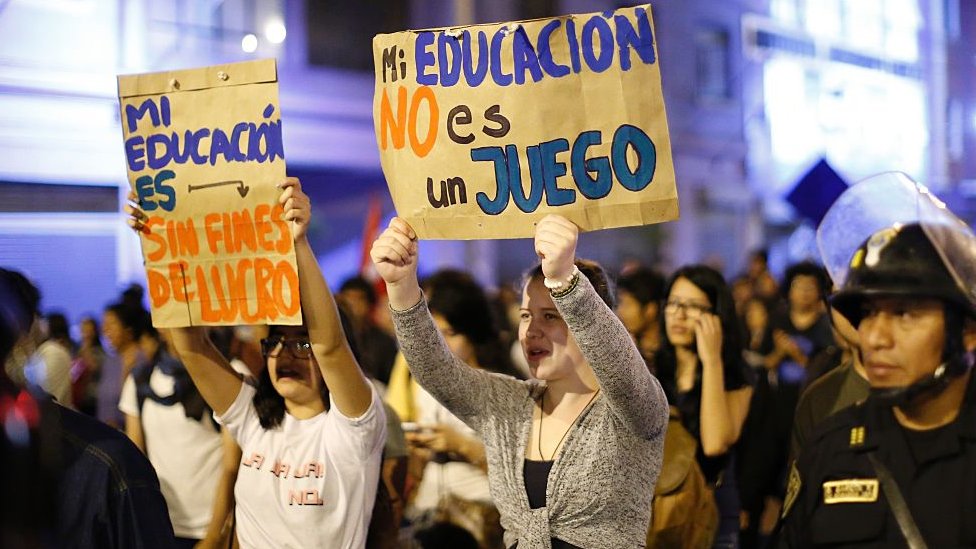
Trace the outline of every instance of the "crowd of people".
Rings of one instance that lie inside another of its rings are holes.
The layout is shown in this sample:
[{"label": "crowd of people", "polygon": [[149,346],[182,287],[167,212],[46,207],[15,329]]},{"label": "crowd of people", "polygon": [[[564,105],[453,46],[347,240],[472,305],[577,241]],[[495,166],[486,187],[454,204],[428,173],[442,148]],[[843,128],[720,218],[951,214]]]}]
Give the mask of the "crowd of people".
[{"label": "crowd of people", "polygon": [[[0,325],[3,517],[0,544],[4,547],[362,547],[453,548],[794,547],[865,544],[947,547],[976,543],[976,409],[976,390],[971,372],[976,344],[976,240],[970,230],[920,188],[889,174],[851,187],[818,229],[824,259],[790,264],[780,281],[770,272],[764,250],[752,251],[746,271],[728,279],[714,266],[692,263],[665,273],[645,265],[614,273],[577,255],[578,227],[552,214],[537,223],[533,247],[540,261],[520,281],[495,292],[462,270],[446,269],[421,277],[417,233],[397,217],[372,245],[371,257],[382,284],[354,276],[330,291],[306,236],[312,205],[294,177],[281,184],[280,200],[296,246],[303,325],[154,329],[139,285],[129,287],[99,315],[77,319],[76,330],[21,272],[0,268]],[[927,219],[871,217],[870,201],[899,194],[930,214]],[[125,208],[131,227],[141,231],[146,217],[136,204]],[[850,229],[856,211],[860,232]]]}]

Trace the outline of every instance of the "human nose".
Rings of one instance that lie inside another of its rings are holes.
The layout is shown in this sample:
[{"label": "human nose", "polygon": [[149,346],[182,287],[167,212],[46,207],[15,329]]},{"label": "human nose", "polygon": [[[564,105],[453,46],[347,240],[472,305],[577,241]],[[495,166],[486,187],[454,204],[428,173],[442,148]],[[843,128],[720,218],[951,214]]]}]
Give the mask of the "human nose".
[{"label": "human nose", "polygon": [[879,313],[868,317],[862,320],[858,331],[861,338],[862,343],[870,348],[883,348],[888,347],[893,343],[892,330],[892,318],[888,315],[884,313]]},{"label": "human nose", "polygon": [[526,337],[540,337],[543,333],[540,327],[539,321],[533,318],[531,318],[526,321],[526,326],[525,331]]}]

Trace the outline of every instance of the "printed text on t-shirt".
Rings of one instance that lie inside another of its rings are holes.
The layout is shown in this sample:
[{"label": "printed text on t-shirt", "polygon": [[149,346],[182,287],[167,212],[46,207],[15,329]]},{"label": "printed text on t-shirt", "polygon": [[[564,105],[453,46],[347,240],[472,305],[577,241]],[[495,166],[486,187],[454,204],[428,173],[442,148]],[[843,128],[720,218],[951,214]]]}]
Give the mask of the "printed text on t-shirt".
[{"label": "printed text on t-shirt", "polygon": [[[277,477],[282,478],[294,478],[323,478],[325,474],[324,463],[315,461],[308,462],[294,469],[291,464],[276,459],[268,471]],[[287,505],[324,505],[318,489],[296,489],[289,491]],[[242,460],[243,466],[260,471],[265,461],[264,454],[253,452]]]}]

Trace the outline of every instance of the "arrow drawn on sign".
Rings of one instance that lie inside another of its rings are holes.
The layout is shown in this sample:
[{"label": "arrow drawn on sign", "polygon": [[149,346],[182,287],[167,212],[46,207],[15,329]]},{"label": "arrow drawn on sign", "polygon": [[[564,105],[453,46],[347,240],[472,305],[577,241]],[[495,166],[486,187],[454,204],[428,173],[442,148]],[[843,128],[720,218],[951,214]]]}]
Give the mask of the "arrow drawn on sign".
[{"label": "arrow drawn on sign", "polygon": [[229,180],[227,181],[223,181],[199,185],[188,185],[188,193],[197,190],[214,187],[230,185],[236,185],[238,192],[242,198],[246,196],[249,191],[249,187],[244,185],[243,180]]}]

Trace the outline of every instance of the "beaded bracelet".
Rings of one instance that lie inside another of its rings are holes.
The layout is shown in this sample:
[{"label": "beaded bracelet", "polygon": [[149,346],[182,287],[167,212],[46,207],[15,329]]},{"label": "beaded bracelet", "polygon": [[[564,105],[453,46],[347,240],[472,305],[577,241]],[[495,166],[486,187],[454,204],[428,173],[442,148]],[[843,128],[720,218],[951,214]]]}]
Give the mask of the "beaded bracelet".
[{"label": "beaded bracelet", "polygon": [[570,275],[563,280],[555,279],[547,277],[544,277],[543,282],[545,287],[552,291],[560,291],[569,285],[574,277],[580,273],[578,266],[574,265]]},{"label": "beaded bracelet", "polygon": [[563,284],[558,288],[550,288],[550,295],[554,298],[559,298],[567,295],[573,291],[577,287],[581,273],[578,268],[574,266],[574,270],[567,284]]}]

